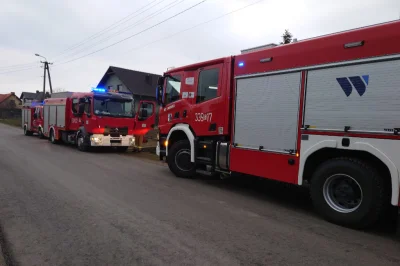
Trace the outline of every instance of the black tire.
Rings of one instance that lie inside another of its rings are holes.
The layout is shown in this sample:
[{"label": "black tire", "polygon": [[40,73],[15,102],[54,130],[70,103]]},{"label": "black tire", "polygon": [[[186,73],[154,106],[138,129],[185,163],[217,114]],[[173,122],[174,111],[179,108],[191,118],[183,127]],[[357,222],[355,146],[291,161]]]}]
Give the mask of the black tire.
[{"label": "black tire", "polygon": [[375,168],[369,166],[362,161],[350,158],[336,158],[325,162],[317,168],[312,177],[310,191],[312,200],[315,208],[327,221],[344,226],[357,229],[363,229],[373,226],[384,212],[388,203],[388,194],[386,190],[384,181]]},{"label": "black tire", "polygon": [[191,178],[195,176],[196,172],[195,164],[190,162],[190,144],[188,140],[182,140],[175,143],[171,147],[168,152],[167,161],[169,168],[177,177],[187,178]]},{"label": "black tire", "polygon": [[90,146],[84,143],[83,138],[84,140],[83,134],[79,132],[76,139],[77,146],[78,150],[84,152],[88,152],[90,150]]},{"label": "black tire", "polygon": [[58,142],[55,138],[54,130],[52,128],[50,131],[49,137],[49,141],[53,144],[57,144]]},{"label": "black tire", "polygon": [[24,135],[27,136],[32,136],[33,134],[33,132],[28,130],[27,131],[27,127],[25,124],[24,129]]},{"label": "black tire", "polygon": [[42,128],[39,128],[38,130],[38,134],[40,139],[44,139],[44,134],[43,136]]}]

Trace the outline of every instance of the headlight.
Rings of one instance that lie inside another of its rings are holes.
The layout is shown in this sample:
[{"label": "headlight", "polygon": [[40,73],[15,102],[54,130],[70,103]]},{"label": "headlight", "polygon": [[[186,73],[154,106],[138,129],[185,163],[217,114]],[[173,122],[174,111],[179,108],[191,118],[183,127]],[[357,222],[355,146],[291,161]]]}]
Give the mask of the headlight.
[{"label": "headlight", "polygon": [[100,137],[91,137],[91,141],[92,141],[96,143],[100,143],[102,140],[102,138]]},{"label": "headlight", "polygon": [[131,146],[135,144],[135,138],[133,137],[131,138],[129,138],[129,145]]}]

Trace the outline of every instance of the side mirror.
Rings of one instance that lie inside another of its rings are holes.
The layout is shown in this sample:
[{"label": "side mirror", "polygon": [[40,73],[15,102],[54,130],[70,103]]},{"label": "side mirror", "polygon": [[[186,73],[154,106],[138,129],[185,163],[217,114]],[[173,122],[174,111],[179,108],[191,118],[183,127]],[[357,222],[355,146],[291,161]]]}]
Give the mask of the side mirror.
[{"label": "side mirror", "polygon": [[34,113],[33,116],[34,119],[37,119],[38,117],[37,113]]},{"label": "side mirror", "polygon": [[162,85],[158,85],[156,89],[156,100],[159,105],[162,105],[163,101],[162,102],[163,98],[163,89]]}]

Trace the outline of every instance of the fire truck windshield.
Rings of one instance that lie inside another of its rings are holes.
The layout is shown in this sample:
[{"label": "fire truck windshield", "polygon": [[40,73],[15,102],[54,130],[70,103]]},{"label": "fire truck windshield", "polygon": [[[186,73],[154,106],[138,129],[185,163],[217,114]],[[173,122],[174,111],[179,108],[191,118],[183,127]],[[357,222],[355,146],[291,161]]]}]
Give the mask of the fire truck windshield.
[{"label": "fire truck windshield", "polygon": [[131,99],[119,99],[100,97],[95,97],[94,100],[94,114],[96,115],[116,117],[128,117],[130,118],[134,117],[134,101]]}]

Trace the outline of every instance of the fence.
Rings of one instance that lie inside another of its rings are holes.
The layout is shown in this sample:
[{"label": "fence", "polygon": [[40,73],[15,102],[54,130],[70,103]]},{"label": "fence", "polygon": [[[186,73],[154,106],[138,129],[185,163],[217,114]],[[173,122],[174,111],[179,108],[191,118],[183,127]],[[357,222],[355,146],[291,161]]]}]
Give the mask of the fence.
[{"label": "fence", "polygon": [[0,119],[21,119],[22,111],[21,109],[5,108],[0,108]]}]

